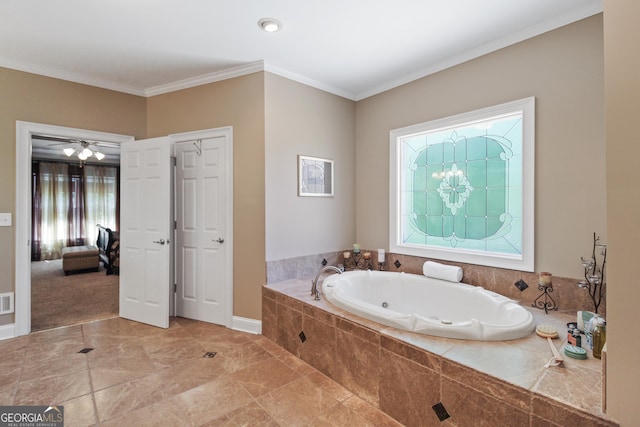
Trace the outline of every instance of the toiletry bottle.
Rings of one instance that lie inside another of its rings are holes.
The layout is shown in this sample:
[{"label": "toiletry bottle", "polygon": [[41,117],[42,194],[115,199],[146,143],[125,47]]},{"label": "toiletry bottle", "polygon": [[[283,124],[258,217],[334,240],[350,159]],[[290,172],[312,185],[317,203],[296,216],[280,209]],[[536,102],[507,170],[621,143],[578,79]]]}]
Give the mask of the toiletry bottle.
[{"label": "toiletry bottle", "polygon": [[602,349],[606,341],[606,324],[604,318],[598,318],[597,323],[594,328],[592,332],[593,354],[594,357],[600,359],[602,353]]},{"label": "toiletry bottle", "polygon": [[596,326],[599,318],[600,318],[599,314],[595,313],[591,318],[585,326],[585,337],[586,335],[588,345],[590,349],[593,349],[593,344],[592,333]]}]

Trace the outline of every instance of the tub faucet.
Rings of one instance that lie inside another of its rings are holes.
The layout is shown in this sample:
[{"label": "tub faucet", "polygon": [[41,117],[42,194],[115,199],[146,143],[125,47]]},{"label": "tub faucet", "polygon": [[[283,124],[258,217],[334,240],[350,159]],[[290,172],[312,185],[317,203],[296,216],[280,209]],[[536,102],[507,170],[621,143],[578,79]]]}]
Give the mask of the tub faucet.
[{"label": "tub faucet", "polygon": [[317,285],[318,285],[318,281],[320,276],[323,272],[331,270],[339,274],[340,274],[344,271],[343,270],[335,266],[330,266],[330,265],[322,268],[316,275],[312,282],[311,295],[315,297],[313,298],[316,300],[320,300],[320,291]]}]

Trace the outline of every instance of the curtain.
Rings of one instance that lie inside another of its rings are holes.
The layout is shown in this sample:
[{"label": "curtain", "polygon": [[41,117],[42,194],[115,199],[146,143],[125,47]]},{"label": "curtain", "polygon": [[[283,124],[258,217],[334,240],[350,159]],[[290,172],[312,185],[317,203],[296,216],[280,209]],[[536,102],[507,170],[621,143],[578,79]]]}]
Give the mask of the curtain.
[{"label": "curtain", "polygon": [[41,198],[40,194],[41,190],[39,170],[39,163],[35,162],[32,165],[32,224],[32,231],[31,257],[32,261],[37,261],[41,260],[41,219],[42,219],[40,211],[41,202]]},{"label": "curtain", "polygon": [[119,179],[119,168],[112,166],[95,166],[85,165],[81,168],[72,164],[49,162],[34,162],[32,169],[32,260],[47,260],[60,258],[62,249],[67,246],[94,245],[97,239],[97,224],[117,230],[118,223],[117,219]]},{"label": "curtain", "polygon": [[86,237],[90,244],[94,245],[97,240],[98,232],[96,225],[98,224],[116,231],[118,226],[117,221],[118,180],[119,172],[117,167],[84,165],[84,179],[85,223],[87,224]]},{"label": "curtain", "polygon": [[62,248],[66,246],[75,245],[76,239],[81,238],[81,229],[73,221],[76,204],[73,198],[75,194],[74,181],[70,176],[69,164],[41,162],[38,166],[34,181],[35,185],[34,193],[37,198],[33,204],[33,237],[34,247],[40,252],[36,254],[36,259],[44,260],[60,258]]}]

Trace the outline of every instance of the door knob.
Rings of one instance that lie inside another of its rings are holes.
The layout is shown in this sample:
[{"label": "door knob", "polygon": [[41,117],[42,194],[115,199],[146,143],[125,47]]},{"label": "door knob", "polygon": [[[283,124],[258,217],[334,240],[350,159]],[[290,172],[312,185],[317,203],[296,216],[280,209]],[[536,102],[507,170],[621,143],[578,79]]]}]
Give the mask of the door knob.
[{"label": "door knob", "polygon": [[165,244],[165,240],[163,239],[158,240],[160,241],[153,241],[153,243],[157,243],[158,244],[163,245]]},{"label": "door knob", "polygon": [[212,240],[215,242],[222,243],[220,244],[224,243],[224,239],[223,238],[219,238],[216,240]]}]

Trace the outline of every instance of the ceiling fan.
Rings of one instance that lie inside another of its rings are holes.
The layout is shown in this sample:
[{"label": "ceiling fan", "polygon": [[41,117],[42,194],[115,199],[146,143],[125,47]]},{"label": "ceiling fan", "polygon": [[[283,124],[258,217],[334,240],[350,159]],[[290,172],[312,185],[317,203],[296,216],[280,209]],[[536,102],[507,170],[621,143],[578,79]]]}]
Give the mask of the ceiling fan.
[{"label": "ceiling fan", "polygon": [[98,150],[98,147],[113,148],[119,148],[119,144],[106,142],[85,140],[43,135],[34,135],[34,138],[42,140],[58,142],[55,144],[49,144],[49,146],[68,146],[62,149],[62,150],[67,157],[71,157],[75,154],[80,161],[80,166],[82,166],[84,161],[85,161],[91,157],[95,157],[99,161],[105,158],[105,154]]}]

